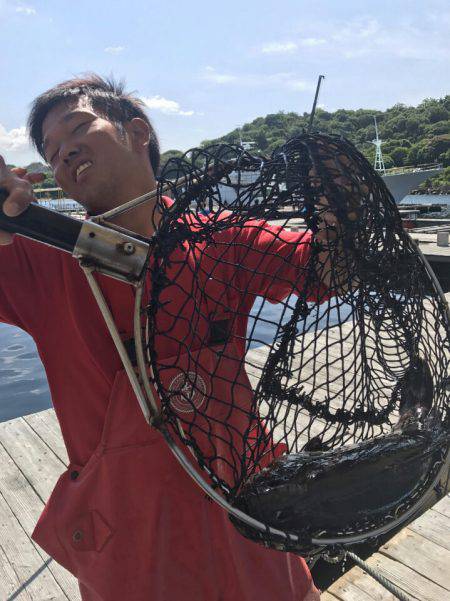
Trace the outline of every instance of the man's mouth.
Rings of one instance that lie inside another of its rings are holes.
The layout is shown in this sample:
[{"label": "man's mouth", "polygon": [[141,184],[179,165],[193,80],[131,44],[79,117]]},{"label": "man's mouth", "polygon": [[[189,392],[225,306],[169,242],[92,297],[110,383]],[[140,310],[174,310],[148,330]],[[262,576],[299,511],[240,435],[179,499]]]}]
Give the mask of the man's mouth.
[{"label": "man's mouth", "polygon": [[78,167],[76,171],[76,180],[77,182],[79,178],[82,173],[93,164],[92,163],[91,161],[87,161],[78,166]]}]

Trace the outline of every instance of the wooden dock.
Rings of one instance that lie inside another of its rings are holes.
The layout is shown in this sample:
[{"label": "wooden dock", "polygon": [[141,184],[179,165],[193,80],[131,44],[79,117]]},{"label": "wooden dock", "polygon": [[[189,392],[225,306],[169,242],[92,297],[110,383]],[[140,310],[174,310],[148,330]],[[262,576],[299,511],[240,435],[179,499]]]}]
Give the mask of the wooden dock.
[{"label": "wooden dock", "polygon": [[[368,559],[367,563],[396,585],[414,601],[450,601],[450,496],[448,495],[395,536]],[[396,597],[389,592],[360,568],[354,567],[334,583],[322,594],[322,601],[395,601]]]},{"label": "wooden dock", "polygon": [[0,424],[0,601],[7,601],[77,601],[81,600],[76,579],[53,560],[31,540],[31,534],[58,477],[65,469],[68,461],[57,421],[53,409],[9,421]]},{"label": "wooden dock", "polygon": [[[67,457],[53,409],[0,423],[0,601],[80,601],[76,579],[44,553],[31,539],[31,533],[57,478],[65,468]],[[448,495],[398,534],[369,558],[368,563],[379,571],[417,601],[450,601],[450,496]],[[396,598],[356,566],[334,583],[322,596],[323,601],[391,601]]]},{"label": "wooden dock", "polygon": [[425,233],[419,232],[415,233],[412,229],[410,233],[412,239],[416,242],[422,252],[430,262],[436,261],[437,262],[450,262],[450,246],[439,246],[437,243],[437,233]]}]

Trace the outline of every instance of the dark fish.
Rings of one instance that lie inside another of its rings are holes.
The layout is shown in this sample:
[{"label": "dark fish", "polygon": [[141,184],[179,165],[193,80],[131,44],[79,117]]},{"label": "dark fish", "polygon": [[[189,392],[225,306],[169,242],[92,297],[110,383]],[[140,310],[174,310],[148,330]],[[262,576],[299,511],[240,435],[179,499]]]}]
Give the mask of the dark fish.
[{"label": "dark fish", "polygon": [[[233,505],[258,520],[279,530],[296,534],[304,541],[310,536],[325,531],[329,534],[336,534],[382,520],[389,514],[393,515],[398,507],[411,496],[419,492],[428,481],[436,464],[441,459],[441,447],[448,443],[448,434],[442,429],[436,432],[416,432],[412,435],[397,433],[331,451],[291,454],[280,457],[246,483],[234,501]],[[256,540],[255,531],[236,520],[232,519],[239,531],[246,537]],[[304,547],[290,546],[291,550],[307,553]],[[277,547],[276,540],[272,546]]]},{"label": "dark fish", "polygon": [[394,431],[411,432],[423,428],[428,417],[433,404],[434,389],[431,371],[427,362],[416,355],[411,362],[406,372],[398,382],[393,394],[399,399],[399,409],[400,417],[398,422],[394,427]]},{"label": "dark fish", "polygon": [[[317,533],[337,534],[381,521],[389,514],[393,515],[398,507],[426,485],[442,455],[442,449],[448,445],[448,431],[443,427],[439,414],[432,410],[434,392],[431,371],[426,361],[416,356],[394,390],[395,400],[399,402],[400,417],[391,434],[352,445],[329,450],[319,436],[311,438],[301,453],[284,455],[252,477],[243,487],[235,500],[234,505],[256,519],[279,530],[296,534],[304,540]],[[255,532],[240,522],[232,520],[244,536],[255,539]],[[306,553],[311,550],[296,546],[292,543],[290,549]],[[272,546],[278,547],[275,539]]]},{"label": "dark fish", "polygon": [[323,452],[329,450],[329,446],[324,443],[320,436],[315,436],[308,441],[305,445],[302,450],[304,452]]}]

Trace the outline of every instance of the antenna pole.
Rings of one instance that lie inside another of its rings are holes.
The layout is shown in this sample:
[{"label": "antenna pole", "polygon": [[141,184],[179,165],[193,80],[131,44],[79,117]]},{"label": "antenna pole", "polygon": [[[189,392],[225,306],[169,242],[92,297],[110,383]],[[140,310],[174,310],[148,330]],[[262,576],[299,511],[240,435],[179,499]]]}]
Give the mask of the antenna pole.
[{"label": "antenna pole", "polygon": [[382,141],[379,137],[376,117],[374,115],[374,119],[376,138],[371,142],[375,145],[376,149],[374,165],[374,169],[385,175],[385,167],[383,159],[381,147]]},{"label": "antenna pole", "polygon": [[319,76],[316,89],[315,96],[308,126],[307,131],[309,133],[311,132],[315,114],[316,108],[317,103],[320,89],[322,80],[325,79],[325,75],[319,75]]}]

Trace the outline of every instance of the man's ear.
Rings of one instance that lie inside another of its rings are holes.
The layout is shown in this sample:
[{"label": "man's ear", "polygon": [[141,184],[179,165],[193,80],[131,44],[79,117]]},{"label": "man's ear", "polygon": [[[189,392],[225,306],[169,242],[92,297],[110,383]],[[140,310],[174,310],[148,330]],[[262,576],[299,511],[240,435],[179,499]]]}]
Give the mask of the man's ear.
[{"label": "man's ear", "polygon": [[136,117],[125,124],[124,127],[128,135],[133,147],[133,149],[139,152],[143,152],[148,153],[148,148],[150,141],[150,129],[147,123],[142,118]]}]

